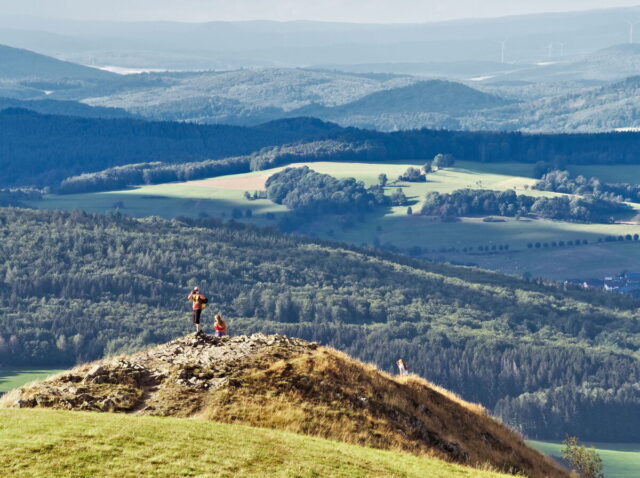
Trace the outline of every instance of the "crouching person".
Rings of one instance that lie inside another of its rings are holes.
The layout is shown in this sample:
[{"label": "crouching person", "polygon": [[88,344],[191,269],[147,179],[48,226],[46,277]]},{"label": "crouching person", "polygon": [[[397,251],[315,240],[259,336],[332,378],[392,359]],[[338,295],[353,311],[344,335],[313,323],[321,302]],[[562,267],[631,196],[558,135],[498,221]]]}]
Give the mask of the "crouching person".
[{"label": "crouching person", "polygon": [[214,330],[215,328],[215,336],[218,337],[222,337],[226,335],[227,333],[227,327],[226,323],[219,314],[216,314],[215,317]]}]

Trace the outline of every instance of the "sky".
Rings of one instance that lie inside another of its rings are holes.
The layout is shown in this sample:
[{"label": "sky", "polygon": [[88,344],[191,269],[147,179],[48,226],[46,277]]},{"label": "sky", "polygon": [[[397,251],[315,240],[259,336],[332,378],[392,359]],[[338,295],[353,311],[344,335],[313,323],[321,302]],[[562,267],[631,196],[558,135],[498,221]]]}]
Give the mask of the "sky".
[{"label": "sky", "polygon": [[467,18],[491,17],[544,12],[580,10],[640,5],[640,0],[0,0],[0,16],[26,15],[52,18],[137,21],[144,20],[164,20],[194,22],[213,21],[236,21],[262,19],[283,21],[307,19],[305,20],[380,23],[418,23]]}]

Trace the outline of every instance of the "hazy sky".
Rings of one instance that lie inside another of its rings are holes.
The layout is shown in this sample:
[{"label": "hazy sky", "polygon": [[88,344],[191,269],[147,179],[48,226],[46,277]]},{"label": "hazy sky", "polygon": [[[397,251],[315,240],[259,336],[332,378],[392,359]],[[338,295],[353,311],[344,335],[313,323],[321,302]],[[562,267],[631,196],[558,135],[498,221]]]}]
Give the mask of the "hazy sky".
[{"label": "hazy sky", "polygon": [[289,20],[304,19],[324,21],[370,22],[382,23],[397,22],[423,22],[476,17],[488,17],[540,12],[578,10],[640,5],[640,0],[0,0],[0,15],[32,15],[61,18],[115,20],[163,20],[192,21],[268,19],[273,20]]}]

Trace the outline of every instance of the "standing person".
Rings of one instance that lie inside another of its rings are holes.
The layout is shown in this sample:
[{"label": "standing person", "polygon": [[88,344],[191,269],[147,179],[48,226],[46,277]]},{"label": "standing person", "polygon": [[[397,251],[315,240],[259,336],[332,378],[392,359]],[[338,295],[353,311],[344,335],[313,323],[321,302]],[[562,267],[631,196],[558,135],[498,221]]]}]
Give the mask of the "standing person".
[{"label": "standing person", "polygon": [[208,300],[203,294],[201,294],[198,287],[194,287],[193,291],[191,293],[186,300],[193,302],[192,311],[192,322],[196,327],[196,334],[198,335],[202,333],[202,327],[200,321],[202,311],[205,307]]},{"label": "standing person", "polygon": [[400,376],[401,375],[408,375],[409,373],[408,368],[403,359],[401,359],[397,361],[396,364],[398,367]]},{"label": "standing person", "polygon": [[226,323],[219,314],[216,314],[215,317],[215,325],[214,323],[215,335],[217,337],[221,337],[225,336],[227,331],[227,327]]}]

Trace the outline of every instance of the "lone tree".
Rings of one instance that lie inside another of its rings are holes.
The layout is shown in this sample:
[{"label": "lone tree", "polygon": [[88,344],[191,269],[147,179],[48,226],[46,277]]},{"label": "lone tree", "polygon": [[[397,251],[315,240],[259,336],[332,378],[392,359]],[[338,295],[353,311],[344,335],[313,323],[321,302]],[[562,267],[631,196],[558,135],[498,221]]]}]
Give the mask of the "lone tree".
[{"label": "lone tree", "polygon": [[567,437],[563,443],[562,456],[579,474],[581,478],[604,478],[602,459],[594,448],[587,449],[584,445],[579,445],[577,437]]},{"label": "lone tree", "polygon": [[397,206],[402,206],[407,205],[408,201],[408,200],[401,188],[397,188],[395,192],[391,195],[391,199],[392,205]]},{"label": "lone tree", "polygon": [[381,187],[385,187],[388,181],[387,175],[385,173],[381,173],[378,177],[379,184]]}]

